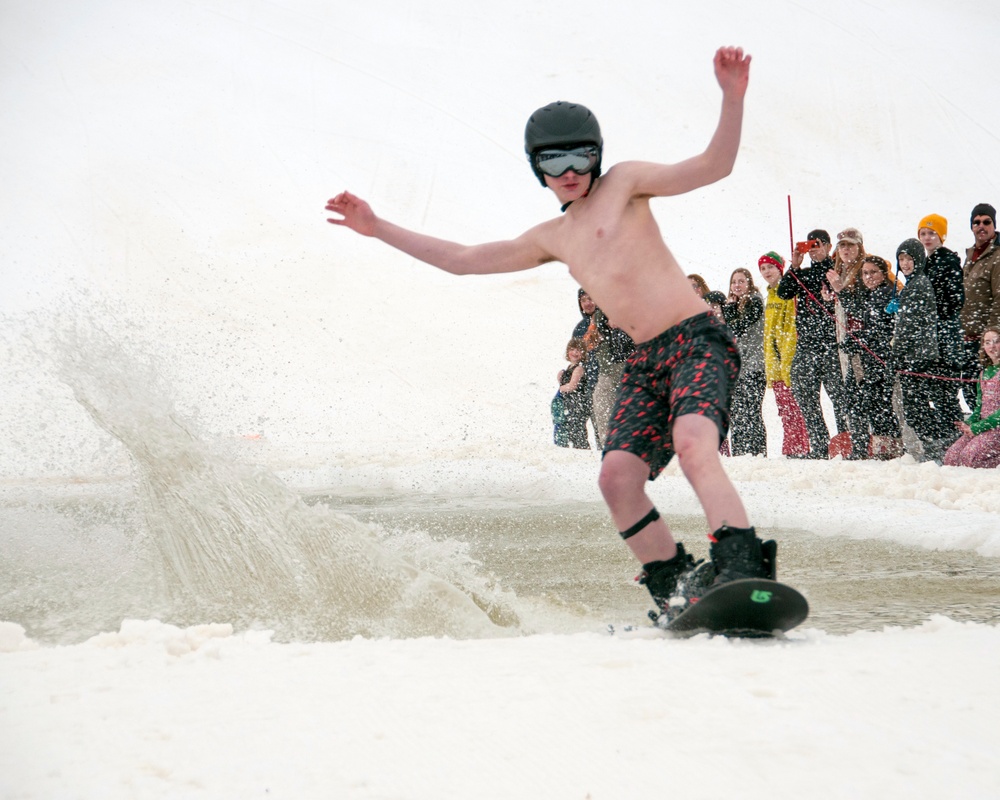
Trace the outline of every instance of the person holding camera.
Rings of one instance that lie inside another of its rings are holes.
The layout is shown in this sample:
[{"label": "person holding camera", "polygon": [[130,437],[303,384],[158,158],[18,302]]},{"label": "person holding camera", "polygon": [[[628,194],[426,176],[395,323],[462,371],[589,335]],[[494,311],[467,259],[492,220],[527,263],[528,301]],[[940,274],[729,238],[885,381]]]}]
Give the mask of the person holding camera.
[{"label": "person holding camera", "polygon": [[[821,228],[809,232],[806,242],[797,243],[786,271],[776,289],[777,297],[786,300],[796,299],[796,328],[798,340],[791,370],[792,392],[805,420],[810,442],[810,451],[806,458],[825,459],[829,457],[830,432],[822,412],[821,389],[825,388],[833,404],[838,430],[847,430],[843,380],[836,335],[835,293],[826,275],[834,266],[829,233]],[[802,264],[807,253],[811,264],[807,268]]]}]

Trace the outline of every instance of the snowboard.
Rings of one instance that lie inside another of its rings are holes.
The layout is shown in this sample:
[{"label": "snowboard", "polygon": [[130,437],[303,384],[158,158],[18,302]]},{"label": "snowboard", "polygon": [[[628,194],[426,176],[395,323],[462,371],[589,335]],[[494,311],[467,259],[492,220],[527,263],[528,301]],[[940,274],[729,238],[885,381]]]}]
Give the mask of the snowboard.
[{"label": "snowboard", "polygon": [[808,601],[796,589],[778,582],[761,578],[748,578],[729,582],[712,589],[668,624],[664,630],[683,636],[707,633],[739,638],[762,638],[781,634],[801,624],[808,615]]}]

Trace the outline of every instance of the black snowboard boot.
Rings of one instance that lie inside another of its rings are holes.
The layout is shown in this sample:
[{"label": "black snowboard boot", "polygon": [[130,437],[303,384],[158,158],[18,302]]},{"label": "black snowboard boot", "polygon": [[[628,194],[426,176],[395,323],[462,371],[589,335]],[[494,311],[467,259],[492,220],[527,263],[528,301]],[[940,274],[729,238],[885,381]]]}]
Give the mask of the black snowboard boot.
[{"label": "black snowboard boot", "polygon": [[754,527],[743,529],[724,526],[712,534],[711,559],[717,573],[715,585],[746,578],[766,578],[772,580],[776,580],[776,542],[772,540],[763,542],[757,537]]},{"label": "black snowboard boot", "polygon": [[649,612],[650,618],[659,626],[664,627],[688,607],[691,603],[696,602],[711,585],[715,577],[715,571],[713,565],[702,560],[696,561],[685,551],[682,543],[677,543],[677,554],[670,560],[653,562],[644,565],[644,570],[637,580],[649,590],[658,610]]}]

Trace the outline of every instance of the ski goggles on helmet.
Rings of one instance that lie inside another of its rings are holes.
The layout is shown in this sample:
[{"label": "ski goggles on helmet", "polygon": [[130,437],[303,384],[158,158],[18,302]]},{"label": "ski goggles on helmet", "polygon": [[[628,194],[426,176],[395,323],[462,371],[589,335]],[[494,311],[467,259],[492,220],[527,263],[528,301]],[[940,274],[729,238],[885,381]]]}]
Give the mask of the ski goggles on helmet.
[{"label": "ski goggles on helmet", "polygon": [[581,145],[570,148],[546,148],[535,151],[533,155],[533,160],[536,168],[541,172],[553,178],[559,177],[571,170],[580,175],[587,174],[596,168],[600,160],[600,152],[598,147],[594,145]]}]

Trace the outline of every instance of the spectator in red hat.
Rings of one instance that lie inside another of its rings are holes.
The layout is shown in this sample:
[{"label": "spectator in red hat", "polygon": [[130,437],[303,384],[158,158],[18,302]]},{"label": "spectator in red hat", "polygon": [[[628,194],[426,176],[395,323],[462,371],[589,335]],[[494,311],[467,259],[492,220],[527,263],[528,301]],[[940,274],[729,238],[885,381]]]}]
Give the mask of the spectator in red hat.
[{"label": "spectator in red hat", "polygon": [[796,346],[795,300],[782,300],[777,294],[776,288],[781,279],[785,266],[784,259],[777,252],[771,251],[758,258],[758,266],[762,277],[767,286],[767,300],[764,313],[763,345],[764,351],[764,367],[766,384],[773,391],[783,431],[782,454],[790,458],[801,458],[809,453],[809,441],[804,419],[791,391],[791,368]]}]

